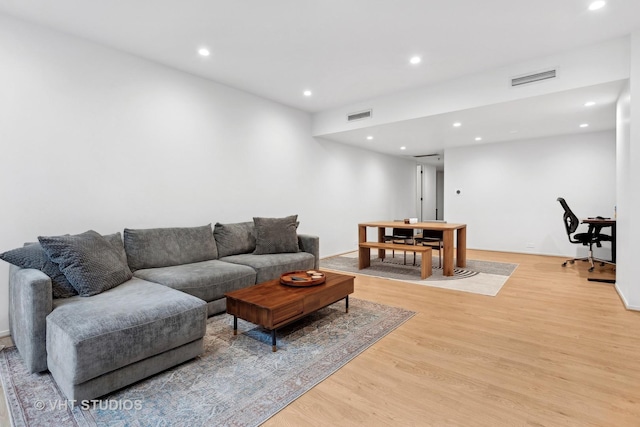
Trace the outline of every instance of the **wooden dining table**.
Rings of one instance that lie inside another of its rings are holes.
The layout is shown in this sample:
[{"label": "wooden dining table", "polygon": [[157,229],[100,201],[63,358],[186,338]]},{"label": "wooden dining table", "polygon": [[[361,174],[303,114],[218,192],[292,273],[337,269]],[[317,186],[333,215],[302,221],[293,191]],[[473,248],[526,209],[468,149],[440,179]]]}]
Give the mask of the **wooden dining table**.
[{"label": "wooden dining table", "polygon": [[[466,224],[437,222],[421,222],[408,224],[404,222],[394,221],[373,221],[358,224],[358,232],[359,244],[367,241],[367,227],[373,227],[378,229],[378,242],[383,243],[387,228],[398,228],[418,230],[423,230],[442,231],[443,235],[443,276],[454,276],[454,246],[456,249],[456,266],[462,268],[466,266]],[[384,259],[386,255],[385,249],[378,249],[378,257]]]}]

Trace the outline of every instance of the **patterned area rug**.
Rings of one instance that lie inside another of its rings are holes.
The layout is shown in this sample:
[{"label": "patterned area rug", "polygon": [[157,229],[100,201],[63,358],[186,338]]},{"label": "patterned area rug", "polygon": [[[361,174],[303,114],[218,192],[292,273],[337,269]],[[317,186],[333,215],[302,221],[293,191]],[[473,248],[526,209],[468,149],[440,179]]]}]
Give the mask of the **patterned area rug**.
[{"label": "patterned area rug", "polygon": [[70,409],[49,373],[28,374],[15,347],[8,347],[0,352],[0,374],[12,419],[16,427],[33,426],[257,426],[269,418],[413,316],[413,312],[366,301],[350,298],[349,313],[344,312],[344,301],[340,301],[277,332],[278,352],[271,352],[271,333],[239,319],[237,337],[232,334],[233,317],[225,314],[209,318],[205,340],[206,352],[200,357],[107,396],[101,401],[89,401]]},{"label": "patterned area rug", "polygon": [[393,258],[389,252],[383,263],[376,255],[371,255],[371,267],[362,270],[358,270],[358,252],[353,252],[341,256],[337,256],[320,260],[320,267],[325,269],[397,280],[423,285],[473,293],[495,297],[518,265],[516,264],[472,260],[468,260],[465,268],[454,268],[454,276],[443,276],[442,268],[439,268],[439,261],[437,256],[432,258],[432,275],[424,280],[420,280],[420,267],[421,257],[418,253],[414,266],[413,254],[408,252],[405,265],[403,253],[397,254]]}]

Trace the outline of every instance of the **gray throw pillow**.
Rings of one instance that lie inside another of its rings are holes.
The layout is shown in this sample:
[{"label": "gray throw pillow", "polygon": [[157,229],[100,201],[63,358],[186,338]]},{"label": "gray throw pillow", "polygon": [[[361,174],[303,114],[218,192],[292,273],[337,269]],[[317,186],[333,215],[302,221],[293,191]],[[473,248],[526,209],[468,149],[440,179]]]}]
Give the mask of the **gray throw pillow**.
[{"label": "gray throw pillow", "polygon": [[257,255],[260,254],[269,254],[299,252],[297,232],[297,214],[283,218],[264,218],[254,217],[255,230],[256,236],[256,248],[253,253]]},{"label": "gray throw pillow", "polygon": [[0,254],[0,259],[22,268],[33,268],[41,271],[51,278],[52,286],[52,294],[53,298],[67,298],[78,294],[74,287],[68,281],[57,265],[50,260],[39,243],[29,243],[21,248],[17,248]]},{"label": "gray throw pillow", "polygon": [[255,250],[256,246],[255,229],[254,222],[241,222],[243,223],[224,224],[216,223],[214,227],[214,237],[216,241],[219,257],[224,257],[238,254],[251,253]]},{"label": "gray throw pillow", "polygon": [[124,229],[124,244],[130,268],[134,271],[141,269],[164,267],[193,263],[216,259],[218,255],[216,244],[210,223],[204,226],[176,228],[134,229]]},{"label": "gray throw pillow", "polygon": [[114,238],[108,239],[92,230],[78,235],[62,236],[40,236],[38,239],[49,259],[58,265],[61,271],[81,296],[88,296],[95,295],[124,283],[133,276],[123,257],[123,253],[114,246]]}]

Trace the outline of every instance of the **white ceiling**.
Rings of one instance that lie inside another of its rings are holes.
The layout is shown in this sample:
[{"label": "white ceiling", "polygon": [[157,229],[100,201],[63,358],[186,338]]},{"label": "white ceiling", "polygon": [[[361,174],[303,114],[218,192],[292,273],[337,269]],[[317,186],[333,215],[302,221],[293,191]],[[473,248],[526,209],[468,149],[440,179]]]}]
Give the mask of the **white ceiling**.
[{"label": "white ceiling", "polygon": [[[491,143],[577,133],[609,130],[615,128],[616,112],[616,101],[626,81],[618,81],[608,83],[476,108],[431,116],[331,134],[328,138],[335,141],[388,154],[406,156],[410,157],[442,152],[445,148],[466,146],[483,143]],[[587,101],[596,102],[593,106],[585,107]],[[590,125],[584,129],[579,126],[585,123]],[[455,122],[461,123],[460,127],[452,126]],[[434,163],[429,159],[423,159],[425,163]],[[483,139],[479,142],[475,141],[476,136]],[[368,140],[367,136],[372,136],[373,140]],[[400,150],[403,145],[406,149]]]},{"label": "white ceiling", "polygon": [[[226,0],[0,0],[0,11],[109,46],[309,112],[317,112],[408,89],[432,84],[534,58],[554,54],[622,36],[640,27],[640,0],[609,0],[604,8],[596,12],[587,11],[590,0],[438,0]],[[563,133],[574,125],[571,114],[579,112],[566,107],[564,123],[557,123],[541,105],[545,99],[535,99],[459,114],[467,124],[458,130],[459,135],[471,130],[469,123],[478,122],[472,134],[495,135],[498,140],[513,130],[528,137],[537,136],[533,125],[541,120]],[[401,123],[379,130],[388,138],[412,137],[417,143],[415,155],[442,148],[430,144],[438,135],[454,145],[457,139],[444,131],[452,117],[446,116]],[[594,108],[591,130],[613,126],[610,105]],[[344,142],[362,145],[355,130],[335,137]],[[196,50],[204,45],[213,53],[208,59],[198,56]],[[412,55],[420,55],[423,63],[411,66],[408,61]],[[306,88],[314,92],[308,99],[301,94]],[[578,101],[585,96],[567,93]],[[495,119],[487,121],[476,120],[483,116]],[[552,102],[562,104],[562,95]]]}]

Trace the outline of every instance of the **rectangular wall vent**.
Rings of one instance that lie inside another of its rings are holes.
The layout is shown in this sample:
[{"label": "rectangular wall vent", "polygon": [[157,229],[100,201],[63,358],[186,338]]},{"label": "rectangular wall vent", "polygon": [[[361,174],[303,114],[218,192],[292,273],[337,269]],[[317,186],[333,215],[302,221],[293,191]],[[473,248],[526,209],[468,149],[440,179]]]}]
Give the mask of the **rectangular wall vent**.
[{"label": "rectangular wall vent", "polygon": [[369,118],[372,116],[372,110],[368,110],[364,111],[353,113],[348,114],[347,117],[348,122],[358,120]]},{"label": "rectangular wall vent", "polygon": [[553,69],[549,70],[512,78],[511,81],[511,86],[514,87],[532,83],[549,79],[557,78],[557,69]]}]

